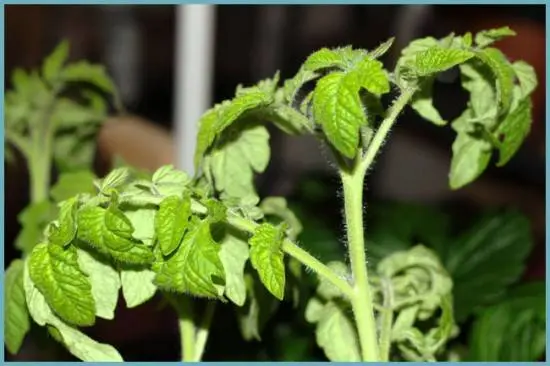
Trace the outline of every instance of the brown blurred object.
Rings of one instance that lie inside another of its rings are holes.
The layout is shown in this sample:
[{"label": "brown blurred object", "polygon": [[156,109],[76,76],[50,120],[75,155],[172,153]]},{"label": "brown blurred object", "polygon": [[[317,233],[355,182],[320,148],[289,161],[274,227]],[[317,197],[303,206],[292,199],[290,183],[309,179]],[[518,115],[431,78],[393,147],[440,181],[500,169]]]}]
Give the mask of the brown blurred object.
[{"label": "brown blurred object", "polygon": [[111,168],[109,163],[114,157],[119,156],[126,163],[134,167],[149,171],[153,171],[163,165],[174,164],[175,160],[175,146],[169,132],[158,125],[137,116],[124,116],[122,117],[113,117],[107,120],[100,131],[98,138],[98,145],[101,173],[105,173]]}]

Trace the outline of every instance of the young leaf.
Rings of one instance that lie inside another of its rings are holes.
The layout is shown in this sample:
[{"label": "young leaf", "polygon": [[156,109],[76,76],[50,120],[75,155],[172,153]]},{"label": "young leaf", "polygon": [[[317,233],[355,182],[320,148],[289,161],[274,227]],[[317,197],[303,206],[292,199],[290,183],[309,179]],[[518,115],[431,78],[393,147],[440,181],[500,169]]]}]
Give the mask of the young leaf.
[{"label": "young leaf", "polygon": [[93,325],[95,321],[95,304],[90,283],[86,275],[79,267],[76,249],[72,247],[65,249],[55,244],[42,243],[35,247],[29,258],[29,275],[36,286],[44,296],[48,304],[58,316],[68,323],[83,326]]},{"label": "young leaf", "polygon": [[414,62],[409,63],[418,76],[428,76],[445,71],[466,61],[474,57],[474,53],[467,50],[451,48],[446,48],[439,46],[435,46],[427,49],[427,50],[416,53]]},{"label": "young leaf", "polygon": [[65,40],[60,43],[54,50],[44,61],[42,67],[42,74],[45,80],[51,83],[55,83],[57,78],[61,72],[63,64],[66,62],[69,52],[69,43]]},{"label": "young leaf", "polygon": [[359,85],[370,93],[378,96],[390,92],[390,87],[389,80],[381,62],[369,57],[367,57],[358,63],[353,71],[356,75]]},{"label": "young leaf", "polygon": [[469,103],[473,116],[477,118],[482,124],[490,128],[496,123],[497,111],[497,104],[496,88],[490,68],[476,59],[460,65],[462,87],[470,93]]},{"label": "young leaf", "polygon": [[252,128],[245,130],[235,139],[226,143],[212,152],[208,164],[208,170],[213,176],[216,189],[223,192],[230,197],[241,198],[249,195],[255,192],[253,185],[254,172],[260,173],[265,170],[270,158],[269,139],[269,135],[264,126],[257,126]]},{"label": "young leaf", "polygon": [[175,196],[169,196],[160,203],[158,212],[155,218],[155,228],[159,245],[163,255],[168,256],[177,249],[181,242],[188,225],[188,221],[191,214],[191,202],[189,196],[182,198]]},{"label": "young leaf", "polygon": [[313,72],[323,69],[330,68],[336,68],[345,69],[347,65],[346,61],[342,54],[336,50],[332,50],[327,48],[323,48],[315,52],[309,56],[306,60],[303,65],[304,70],[308,71]]},{"label": "young leaf", "polygon": [[359,362],[361,359],[357,334],[352,322],[345,313],[343,308],[335,303],[329,301],[325,306],[321,317],[318,322],[316,330],[316,340],[318,344],[324,351],[328,359],[333,362]]},{"label": "young leaf", "polygon": [[76,236],[77,228],[76,222],[77,200],[75,197],[64,201],[60,204],[59,223],[50,225],[50,231],[48,239],[51,243],[59,246],[64,247],[70,244]]},{"label": "young leaf", "polygon": [[[323,298],[327,300],[330,300],[335,298],[344,297],[344,294],[336,287],[330,282],[324,279],[319,279],[319,285],[317,289],[317,293]],[[327,265],[335,274],[344,279],[351,278],[351,274],[348,266],[341,262],[332,261],[327,264]]]},{"label": "young leaf", "polygon": [[219,256],[225,271],[225,296],[238,306],[243,306],[246,300],[246,286],[244,276],[244,270],[246,262],[249,258],[249,248],[246,242],[235,236],[228,233],[221,244],[221,248]]},{"label": "young leaf", "polygon": [[152,177],[152,181],[157,192],[164,196],[168,196],[175,195],[180,196],[185,190],[187,185],[191,180],[189,176],[184,172],[180,170],[175,169],[172,165],[167,165],[160,168],[154,173]]},{"label": "young leaf", "polygon": [[298,93],[303,86],[307,83],[315,79],[320,76],[318,74],[305,68],[302,66],[295,76],[291,79],[286,80],[284,84],[283,90],[283,94],[286,101],[291,106],[293,106],[296,99]]},{"label": "young leaf", "polygon": [[491,145],[484,140],[471,137],[469,134],[459,132],[452,147],[453,153],[449,178],[449,182],[451,189],[458,189],[472,182],[481,175],[483,171],[487,168],[491,155]]},{"label": "young leaf", "polygon": [[391,38],[384,42],[380,44],[377,48],[370,52],[369,53],[370,57],[375,59],[380,57],[384,55],[390,49],[393,44],[396,38],[392,37]]},{"label": "young leaf", "polygon": [[77,238],[93,247],[102,253],[110,256],[114,259],[123,263],[134,264],[138,265],[151,263],[154,259],[151,249],[142,244],[132,237],[134,229],[128,218],[118,209],[114,207],[107,209],[92,206],[82,208],[78,213],[77,219],[78,227]]},{"label": "young leaf", "polygon": [[134,308],[150,300],[155,295],[157,288],[153,281],[156,273],[148,269],[122,268],[120,275],[123,295],[126,303],[126,308]]},{"label": "young leaf", "polygon": [[36,323],[42,326],[53,326],[56,331],[56,339],[64,344],[73,355],[83,361],[87,362],[124,361],[119,353],[111,346],[107,344],[98,343],[64,322],[55,315],[51,310],[42,294],[35,286],[29,274],[29,265],[26,264],[24,274],[24,286],[29,312]]},{"label": "young leaf", "polygon": [[51,188],[50,193],[55,202],[60,202],[76,196],[78,194],[83,194],[87,193],[92,194],[97,193],[93,181],[98,178],[91,171],[83,170],[85,171],[71,172],[61,174],[55,185]]},{"label": "young leaf", "polygon": [[226,220],[227,216],[227,207],[221,201],[213,199],[208,199],[205,203],[207,210],[208,216],[208,220],[212,223],[217,223]]},{"label": "young leaf", "polygon": [[512,64],[515,74],[519,81],[520,86],[522,91],[522,97],[527,97],[533,93],[536,88],[538,84],[536,73],[533,67],[525,62],[521,61],[517,61]]},{"label": "young leaf", "polygon": [[118,273],[111,265],[103,262],[100,258],[89,253],[83,250],[78,249],[78,262],[82,271],[88,276],[91,286],[91,290],[95,305],[95,313],[98,317],[109,320],[114,319],[114,315],[118,300],[118,296],[121,285],[120,281],[120,277]]},{"label": "young leaf", "polygon": [[434,81],[431,77],[420,84],[420,90],[414,94],[413,99],[411,102],[411,106],[422,118],[435,124],[435,125],[442,126],[447,124],[433,104],[433,83]]},{"label": "young leaf", "polygon": [[503,27],[494,29],[486,30],[478,32],[475,36],[475,42],[479,48],[483,48],[490,45],[495,42],[507,37],[516,35],[516,32],[506,26],[507,27]]},{"label": "young leaf", "polygon": [[281,247],[283,238],[281,230],[268,223],[263,223],[255,231],[253,236],[249,239],[250,249],[250,260],[253,267],[258,273],[261,281],[269,292],[271,292],[277,299],[282,300],[284,296],[285,284],[285,278],[284,255]]},{"label": "young leaf", "polygon": [[480,306],[492,303],[501,296],[509,285],[517,281],[523,272],[526,259],[533,245],[529,221],[521,214],[512,211],[501,214],[491,214],[484,217],[472,227],[449,244],[444,259],[445,266],[451,275],[454,283],[455,317],[458,321],[462,321]]},{"label": "young leaf", "polygon": [[151,247],[153,246],[156,239],[155,228],[155,224],[156,216],[158,212],[156,207],[144,207],[146,208],[131,209],[127,209],[123,212],[131,223],[135,230],[132,235],[132,237],[139,241],[143,242],[146,246]]},{"label": "young leaf", "polygon": [[161,289],[176,291],[182,293],[189,293],[201,297],[215,298],[220,296],[216,281],[223,280],[225,277],[223,265],[219,257],[220,246],[212,238],[210,231],[210,225],[208,221],[201,221],[194,219],[189,223],[188,231],[178,249],[168,258],[164,260],[157,260],[152,267],[156,274],[154,282]]},{"label": "young leaf", "polygon": [[514,77],[514,70],[504,54],[499,50],[495,48],[488,48],[476,52],[476,56],[483,62],[489,66],[493,73],[496,79],[497,91],[497,99],[500,107],[499,110],[499,115],[507,113],[511,104],[513,95]]},{"label": "young leaf", "polygon": [[331,144],[341,153],[350,159],[356,156],[359,140],[359,127],[363,125],[367,122],[358,93],[359,88],[358,81],[354,74],[349,75],[341,72],[334,72],[324,77],[317,82],[313,98],[313,111],[316,122],[322,125],[324,131]]},{"label": "young leaf", "polygon": [[4,292],[5,300],[5,342],[7,350],[12,354],[17,354],[30,327],[29,316],[25,296],[23,280],[25,262],[17,258],[10,264],[5,273]]},{"label": "young leaf", "polygon": [[256,90],[247,92],[247,93],[239,95],[223,108],[221,109],[217,120],[214,125],[214,130],[217,135],[221,134],[224,130],[246,113],[252,110],[267,106],[273,101],[273,96],[257,88]]},{"label": "young leaf", "polygon": [[109,189],[114,189],[118,188],[127,183],[130,178],[131,174],[130,169],[126,167],[121,167],[123,168],[118,168],[111,171],[101,182],[99,187],[102,192],[106,192]]},{"label": "young leaf", "polygon": [[78,130],[79,139],[75,139],[75,132],[60,133],[56,138],[56,141],[54,147],[54,160],[57,168],[61,173],[85,170],[90,170],[96,150],[96,129],[94,126],[92,131],[82,131]]},{"label": "young leaf", "polygon": [[295,239],[299,236],[302,231],[303,227],[299,220],[296,216],[288,206],[285,197],[266,197],[261,203],[259,207],[263,212],[266,215],[278,216],[289,226],[289,230],[287,230],[288,235],[293,239]]},{"label": "young leaf", "polygon": [[496,166],[504,166],[516,153],[519,150],[530,131],[531,123],[531,100],[528,97],[520,102],[516,108],[510,112],[498,127],[496,134],[496,138],[502,141],[499,147],[500,156]]},{"label": "young leaf", "polygon": [[544,354],[546,349],[545,283],[535,283],[522,286],[529,291],[519,288],[517,292],[504,301],[482,311],[480,315],[475,322],[470,337],[470,352],[468,356],[468,360],[479,362],[538,362]]},{"label": "young leaf", "polygon": [[310,323],[317,323],[321,319],[323,315],[324,305],[323,301],[317,297],[311,297],[306,306],[305,313],[304,315],[306,320]]},{"label": "young leaf", "polygon": [[115,87],[112,81],[109,77],[103,65],[93,65],[85,61],[81,61],[79,62],[67,65],[62,71],[60,77],[63,81],[70,82],[81,82],[88,83],[95,86],[108,93],[114,93]]}]

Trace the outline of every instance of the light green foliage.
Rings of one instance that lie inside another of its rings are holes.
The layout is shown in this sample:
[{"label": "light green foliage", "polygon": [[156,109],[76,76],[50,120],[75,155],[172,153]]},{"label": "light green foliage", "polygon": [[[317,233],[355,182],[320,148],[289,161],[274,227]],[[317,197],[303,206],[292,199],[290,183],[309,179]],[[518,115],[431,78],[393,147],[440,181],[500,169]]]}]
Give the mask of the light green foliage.
[{"label": "light green foliage", "polygon": [[281,197],[268,197],[261,201],[259,206],[260,208],[266,216],[274,216],[278,217],[289,226],[287,234],[291,239],[296,240],[302,231],[302,225],[297,217],[288,206],[285,198]]},{"label": "light green foliage", "polygon": [[530,362],[539,361],[546,351],[546,323],[545,284],[538,282],[524,284],[513,290],[506,300],[483,310],[474,324],[470,338],[471,348],[467,359],[481,362]]},{"label": "light green foliage", "polygon": [[92,194],[96,192],[96,189],[93,183],[97,178],[91,171],[79,171],[75,172],[65,173],[61,175],[56,183],[50,190],[50,195],[55,202],[60,202],[68,199],[80,194]]},{"label": "light green foliage", "polygon": [[125,268],[121,270],[120,277],[123,295],[127,307],[132,308],[136,307],[148,301],[155,295],[157,288],[154,282],[155,274],[152,270],[135,268]]},{"label": "light green foliage", "polygon": [[283,238],[281,229],[266,223],[258,227],[249,241],[250,245],[250,260],[252,265],[259,275],[260,279],[264,285],[274,296],[280,300],[284,298],[285,282],[286,278],[285,274],[284,255],[281,247]]},{"label": "light green foliage", "polygon": [[225,296],[238,306],[244,306],[247,297],[247,293],[244,272],[246,263],[249,258],[249,249],[246,241],[230,233],[226,233],[221,245],[219,256],[225,271],[225,288],[224,292]]},{"label": "light green foliage", "polygon": [[71,198],[59,204],[60,210],[58,223],[52,222],[47,229],[49,231],[48,236],[51,243],[63,247],[69,245],[75,238],[77,229],[76,222],[76,214],[77,202],[76,198]]},{"label": "light green foliage", "polygon": [[497,41],[509,36],[515,36],[516,32],[512,30],[508,27],[503,27],[499,28],[486,30],[478,32],[475,36],[475,42],[478,47],[484,47],[488,46]]},{"label": "light green foliage", "polygon": [[167,259],[159,261],[154,264],[153,269],[156,272],[155,283],[160,289],[170,290],[211,298],[215,298],[220,296],[215,280],[225,279],[223,266],[219,256],[220,246],[212,238],[208,221],[201,221],[198,219],[192,219],[189,224],[188,232],[176,252]]},{"label": "light green foliage", "polygon": [[12,261],[5,273],[4,289],[5,323],[5,341],[7,349],[11,354],[17,354],[30,327],[29,317],[24,290],[23,280],[24,270],[24,262],[18,259]]},{"label": "light green foliage", "polygon": [[57,206],[49,201],[42,201],[38,203],[31,204],[24,209],[18,216],[18,220],[22,227],[15,241],[15,247],[25,253],[30,253],[36,244],[37,244],[42,240],[44,231],[48,223],[55,219],[58,212]]},{"label": "light green foliage", "polygon": [[89,279],[79,266],[77,250],[72,246],[66,249],[54,244],[42,243],[35,247],[29,258],[29,273],[32,280],[41,293],[43,293],[48,304],[56,314],[67,323],[82,326],[94,325],[95,319],[95,304]]},{"label": "light green foliage", "polygon": [[190,198],[186,197],[183,199],[177,196],[169,196],[160,203],[158,212],[155,218],[155,227],[161,251],[164,256],[168,256],[177,249],[181,242],[184,234],[187,228],[189,218],[191,214],[191,205]]},{"label": "light green foliage", "polygon": [[110,264],[103,261],[97,256],[92,255],[84,250],[78,250],[78,263],[83,272],[88,276],[95,305],[95,314],[101,318],[110,320],[114,319],[114,314],[117,304],[119,291],[121,286],[120,275]]}]

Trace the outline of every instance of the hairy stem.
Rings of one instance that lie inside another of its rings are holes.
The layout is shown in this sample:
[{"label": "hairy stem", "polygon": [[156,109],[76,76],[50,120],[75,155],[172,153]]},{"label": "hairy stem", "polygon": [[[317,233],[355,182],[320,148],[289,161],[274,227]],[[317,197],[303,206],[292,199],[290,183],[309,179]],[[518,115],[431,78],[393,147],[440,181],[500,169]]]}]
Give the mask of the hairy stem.
[{"label": "hairy stem", "polygon": [[416,90],[411,88],[403,91],[390,108],[389,112],[372,138],[362,159],[358,161],[349,173],[343,170],[341,174],[344,193],[345,215],[350,260],[354,279],[354,296],[351,301],[358,331],[363,361],[380,361],[384,356],[380,354],[374,311],[374,307],[368,275],[365,242],[365,235],[363,223],[363,188],[365,176],[386,139],[397,118],[404,108],[410,101]]},{"label": "hairy stem", "polygon": [[205,347],[208,339],[210,327],[211,325],[215,309],[216,303],[212,301],[209,301],[206,306],[205,312],[203,317],[202,322],[198,330],[196,336],[195,345],[194,362],[200,362],[204,353]]},{"label": "hairy stem", "polygon": [[349,175],[343,172],[342,176],[345,205],[345,216],[350,259],[352,272],[354,280],[354,295],[352,299],[352,307],[355,317],[359,338],[361,348],[362,360],[367,362],[374,361],[379,361],[379,357],[377,337],[372,296],[368,278],[364,240],[363,217],[363,174],[355,175],[356,173]]},{"label": "hairy stem", "polygon": [[196,332],[193,320],[192,304],[190,299],[182,296],[178,310],[179,316],[178,324],[180,332],[181,356],[181,360],[184,362],[191,362],[195,361],[194,351],[195,353],[195,332]]},{"label": "hairy stem", "polygon": [[[336,287],[343,293],[350,298],[353,296],[353,291],[349,283],[339,276],[332,270],[303,249],[298,246],[289,239],[284,239],[282,247],[283,251],[300,262],[305,266],[310,268],[318,275],[324,278]],[[233,226],[241,230],[253,233],[258,224],[253,221],[243,218],[233,214],[228,214],[228,222]]]}]

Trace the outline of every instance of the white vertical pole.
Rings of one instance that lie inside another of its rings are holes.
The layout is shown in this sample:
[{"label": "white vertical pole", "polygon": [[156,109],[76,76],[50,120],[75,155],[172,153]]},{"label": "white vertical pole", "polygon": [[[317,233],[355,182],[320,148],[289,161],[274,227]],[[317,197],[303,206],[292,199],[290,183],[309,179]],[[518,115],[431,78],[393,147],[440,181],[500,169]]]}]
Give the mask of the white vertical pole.
[{"label": "white vertical pole", "polygon": [[176,22],[175,69],[175,90],[174,111],[175,140],[177,155],[176,166],[189,174],[194,175],[193,158],[199,118],[210,107],[212,96],[212,82],[214,47],[215,9],[214,5],[178,5],[177,10]]}]

